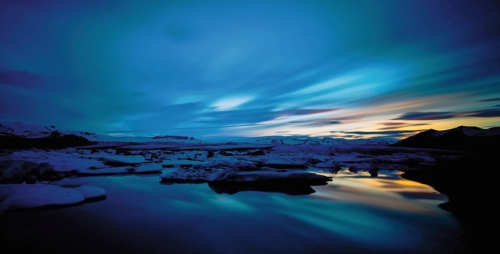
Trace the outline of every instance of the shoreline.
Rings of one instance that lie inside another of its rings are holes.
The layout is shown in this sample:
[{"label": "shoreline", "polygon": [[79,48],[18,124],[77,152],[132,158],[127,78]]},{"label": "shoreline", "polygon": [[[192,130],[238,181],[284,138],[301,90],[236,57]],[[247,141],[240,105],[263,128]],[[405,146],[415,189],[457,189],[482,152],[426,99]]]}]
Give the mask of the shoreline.
[{"label": "shoreline", "polygon": [[436,168],[423,170],[409,171],[402,174],[401,177],[431,186],[437,191],[447,196],[449,201],[440,205],[442,209],[452,213],[454,217],[464,225],[466,234],[464,237],[469,247],[466,253],[477,253],[490,250],[495,242],[492,234],[488,233],[497,229],[491,226],[494,219],[497,215],[493,213],[496,211],[495,201],[488,197],[492,187],[491,182],[493,180],[483,176],[481,172],[488,172],[488,168],[494,169],[496,155],[494,151],[482,151],[469,154],[458,160],[440,164]]}]

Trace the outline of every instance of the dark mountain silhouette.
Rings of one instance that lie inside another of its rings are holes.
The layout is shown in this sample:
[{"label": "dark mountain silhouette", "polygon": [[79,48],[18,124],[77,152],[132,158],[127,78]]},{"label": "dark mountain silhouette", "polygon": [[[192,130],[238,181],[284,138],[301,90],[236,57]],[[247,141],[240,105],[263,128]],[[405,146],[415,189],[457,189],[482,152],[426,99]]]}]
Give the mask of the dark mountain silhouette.
[{"label": "dark mountain silhouette", "polygon": [[31,148],[46,149],[55,149],[69,147],[82,146],[94,144],[96,142],[92,142],[87,139],[83,137],[72,134],[64,135],[57,131],[52,131],[48,136],[39,138],[28,138],[13,134],[5,133],[0,134],[0,149],[27,149]]},{"label": "dark mountain silhouette", "polygon": [[500,141],[500,127],[495,127],[487,129],[483,129],[478,127],[460,126],[449,130],[439,131],[432,129],[422,132],[395,143],[391,146],[403,147],[424,148],[441,149],[473,152],[478,151],[483,151],[489,149],[498,145]]},{"label": "dark mountain silhouette", "polygon": [[[187,140],[190,138],[187,136],[182,136],[168,135],[164,135],[162,136],[155,136],[151,138],[154,139],[172,139],[183,140]],[[192,137],[191,139],[193,139]]]}]

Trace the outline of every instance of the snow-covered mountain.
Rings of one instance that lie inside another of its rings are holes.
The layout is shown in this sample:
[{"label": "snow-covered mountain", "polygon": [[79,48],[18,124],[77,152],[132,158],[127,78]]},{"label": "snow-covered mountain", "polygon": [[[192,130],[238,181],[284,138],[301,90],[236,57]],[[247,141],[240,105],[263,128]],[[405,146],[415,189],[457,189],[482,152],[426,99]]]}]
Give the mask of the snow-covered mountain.
[{"label": "snow-covered mountain", "polygon": [[21,122],[6,122],[4,123],[0,123],[0,136],[13,136],[13,135],[22,137],[27,138],[39,138],[49,136],[52,131],[58,131],[55,126],[44,126],[29,124]]},{"label": "snow-covered mountain", "polygon": [[487,129],[471,126],[461,126],[451,129],[439,131],[431,129],[424,131],[393,144],[394,146],[407,147],[429,148],[454,150],[473,151],[488,149],[491,147],[496,147],[500,141],[500,127],[494,127]]},{"label": "snow-covered mountain", "polygon": [[83,136],[92,136],[91,132],[86,134],[80,133],[76,134],[69,132],[61,132],[54,126],[43,126],[18,122],[7,122],[0,124],[0,148],[13,149],[44,148],[42,149],[51,148],[59,148],[79,146],[90,145],[95,143]]},{"label": "snow-covered mountain", "polygon": [[94,140],[99,138],[99,135],[90,132],[61,130],[53,125],[48,126],[32,124],[19,121],[15,122],[0,122],[0,136],[17,136],[23,138],[41,138],[45,137],[50,136],[52,132],[57,132],[63,135],[67,135],[71,134],[84,137],[90,140]]},{"label": "snow-covered mountain", "polygon": [[381,138],[359,139],[346,139],[340,138],[322,137],[285,137],[274,136],[270,137],[264,137],[254,138],[254,143],[265,144],[277,144],[300,145],[362,145],[388,145],[393,143],[396,141],[391,139]]},{"label": "snow-covered mountain", "polygon": [[454,132],[463,134],[470,137],[484,137],[500,135],[500,127],[494,127],[487,129],[483,129],[478,127],[472,126],[461,126],[448,130],[438,131],[435,132],[435,136],[441,136],[450,133]]}]

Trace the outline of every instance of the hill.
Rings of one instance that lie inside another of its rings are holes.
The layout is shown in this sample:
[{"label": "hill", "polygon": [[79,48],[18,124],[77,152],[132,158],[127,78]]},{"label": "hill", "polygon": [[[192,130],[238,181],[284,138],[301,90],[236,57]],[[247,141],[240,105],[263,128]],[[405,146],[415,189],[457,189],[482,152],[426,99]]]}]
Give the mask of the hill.
[{"label": "hill", "polygon": [[[54,149],[68,147],[81,146],[94,144],[94,143],[81,135],[77,135],[73,133],[63,133],[57,130],[55,126],[50,126],[48,127],[23,123],[24,122],[15,122],[13,123],[4,123],[0,124],[0,149],[14,149],[45,148]],[[94,134],[88,133],[84,134],[85,135],[90,136]]]},{"label": "hill", "polygon": [[392,144],[392,146],[401,147],[426,148],[451,150],[475,152],[478,151],[482,151],[496,147],[500,144],[500,127],[493,127],[488,129],[484,129],[473,126],[460,126],[451,129],[440,131],[432,129],[427,130]]}]

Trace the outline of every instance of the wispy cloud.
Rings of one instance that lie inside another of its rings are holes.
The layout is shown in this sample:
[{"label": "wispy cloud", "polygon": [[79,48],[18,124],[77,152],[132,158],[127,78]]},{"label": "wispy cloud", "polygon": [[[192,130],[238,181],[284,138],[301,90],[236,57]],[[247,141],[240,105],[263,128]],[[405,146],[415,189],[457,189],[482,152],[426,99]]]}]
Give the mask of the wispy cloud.
[{"label": "wispy cloud", "polygon": [[215,108],[216,111],[225,111],[238,109],[240,106],[252,100],[254,98],[251,96],[238,96],[236,97],[232,97],[221,99],[212,104],[211,106]]},{"label": "wispy cloud", "polygon": [[381,124],[384,124],[382,125],[389,126],[403,126],[407,124],[408,123],[400,122],[386,122]]},{"label": "wispy cloud", "polygon": [[393,138],[397,139],[402,138],[416,134],[423,130],[392,130],[390,131],[338,131],[334,131],[330,132],[335,135],[334,136],[338,137],[351,138],[367,138],[378,137]]},{"label": "wispy cloud", "polygon": [[417,132],[414,130],[396,130],[392,131],[347,131],[342,133],[353,134],[361,135],[374,134],[380,134],[391,135],[395,135],[411,133]]},{"label": "wispy cloud", "polygon": [[484,110],[480,110],[468,112],[467,111],[466,115],[472,117],[487,117],[485,118],[494,117],[500,117],[500,109],[486,109]]},{"label": "wispy cloud", "polygon": [[397,130],[402,128],[411,127],[421,126],[428,125],[428,123],[414,123],[396,122],[386,122],[381,124],[387,127],[382,127],[378,129],[380,130]]},{"label": "wispy cloud", "polygon": [[392,120],[437,120],[453,118],[458,116],[460,115],[454,112],[407,112],[399,117]]},{"label": "wispy cloud", "polygon": [[491,102],[500,101],[500,98],[493,98],[489,99],[480,100],[477,102]]},{"label": "wispy cloud", "polygon": [[313,120],[311,121],[294,121],[288,122],[288,124],[299,125],[297,126],[307,127],[311,127],[326,126],[342,124],[342,122],[341,121],[333,120]]},{"label": "wispy cloud", "polygon": [[275,112],[278,118],[280,116],[299,115],[299,116],[306,115],[311,115],[323,113],[332,112],[340,109],[338,108],[316,109],[304,109],[298,108],[300,109],[294,109],[279,111],[275,111]]},{"label": "wispy cloud", "polygon": [[358,79],[360,77],[352,76],[344,76],[336,78],[317,84],[311,85],[307,87],[294,92],[289,93],[288,96],[306,96],[311,94],[326,93],[324,92],[334,91],[338,91],[340,86],[345,86],[350,84]]},{"label": "wispy cloud", "polygon": [[424,126],[429,124],[423,123],[421,124],[417,124],[401,126],[396,128],[394,127],[382,127],[377,130],[381,130],[384,131],[389,130],[397,130],[401,128],[411,127]]}]

